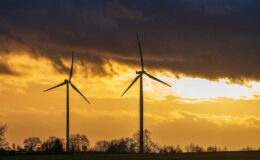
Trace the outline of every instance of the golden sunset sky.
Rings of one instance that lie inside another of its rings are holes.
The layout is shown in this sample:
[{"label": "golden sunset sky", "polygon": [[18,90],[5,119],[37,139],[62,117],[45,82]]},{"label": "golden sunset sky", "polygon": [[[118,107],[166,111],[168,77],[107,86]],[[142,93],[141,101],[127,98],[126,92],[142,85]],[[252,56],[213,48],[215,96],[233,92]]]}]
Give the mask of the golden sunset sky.
[{"label": "golden sunset sky", "polygon": [[0,122],[8,124],[7,139],[10,144],[14,143],[22,145],[25,138],[31,136],[37,136],[44,138],[51,136],[65,137],[66,90],[65,86],[56,89],[46,93],[42,91],[62,82],[68,78],[71,52],[75,50],[75,70],[72,81],[90,101],[90,106],[74,90],[70,89],[71,133],[87,134],[93,146],[97,140],[112,139],[130,136],[139,129],[139,86],[137,82],[124,97],[120,96],[136,76],[135,71],[140,70],[139,54],[135,34],[139,31],[144,54],[144,64],[148,72],[171,85],[171,88],[144,77],[144,126],[152,132],[152,139],[160,144],[177,145],[185,146],[192,142],[204,146],[215,145],[234,150],[247,146],[260,147],[260,109],[259,34],[259,24],[257,18],[259,13],[254,6],[259,4],[258,0],[247,2],[238,0],[235,2],[218,0],[195,2],[189,3],[185,0],[166,1],[161,3],[155,0],[150,2],[104,1],[43,1],[22,3],[17,0],[1,4],[0,29]]},{"label": "golden sunset sky", "polygon": [[[160,144],[179,144],[183,147],[191,142],[207,146],[212,145],[225,146],[231,149],[238,149],[247,145],[258,146],[260,142],[259,139],[260,126],[259,107],[260,101],[258,95],[260,92],[260,83],[252,81],[248,82],[247,86],[230,83],[227,79],[223,79],[212,81],[201,78],[195,78],[187,76],[180,76],[176,79],[175,75],[166,70],[151,70],[150,72],[173,86],[171,89],[167,87],[147,78],[144,79],[145,109],[145,127],[152,131],[153,139]],[[14,53],[10,55],[1,57],[1,60],[5,59],[5,63],[12,66],[12,70],[22,74],[18,76],[13,76],[1,75],[1,121],[9,125],[7,136],[9,143],[15,143],[22,144],[25,137],[32,136],[48,137],[52,135],[64,137],[65,133],[65,101],[66,103],[65,87],[61,87],[46,93],[41,92],[45,89],[61,82],[68,77],[68,73],[58,73],[52,65],[50,60],[43,58],[35,58],[25,53],[18,54]],[[84,67],[77,62],[77,57],[76,55],[75,68],[75,73],[72,81],[88,97],[92,104],[89,105],[71,89],[71,133],[82,133],[88,135],[92,143],[98,140],[116,138],[124,136],[130,136],[139,128],[139,87],[137,82],[125,97],[120,96],[125,89],[135,76],[135,72],[138,68],[129,66],[111,61],[103,65],[104,70],[115,71],[109,76],[95,75],[91,76],[91,65],[85,64]],[[70,66],[70,59],[63,59],[62,62],[66,66]],[[84,76],[85,72],[89,73],[88,77]]]}]

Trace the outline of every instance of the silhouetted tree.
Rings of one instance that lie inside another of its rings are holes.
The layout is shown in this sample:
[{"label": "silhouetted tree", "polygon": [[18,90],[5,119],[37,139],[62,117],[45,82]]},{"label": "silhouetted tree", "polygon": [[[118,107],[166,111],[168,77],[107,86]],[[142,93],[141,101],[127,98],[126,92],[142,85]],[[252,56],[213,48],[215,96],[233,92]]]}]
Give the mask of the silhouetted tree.
[{"label": "silhouetted tree", "polygon": [[39,137],[30,137],[24,140],[24,147],[26,151],[31,151],[29,152],[35,151],[39,151],[41,146],[41,142],[42,143]]},{"label": "silhouetted tree", "polygon": [[131,138],[120,138],[122,139],[118,139],[110,141],[108,147],[107,152],[114,153],[125,153],[129,152],[130,147],[132,142],[133,142]]},{"label": "silhouetted tree", "polygon": [[216,152],[220,150],[220,149],[217,148],[217,146],[211,146],[207,147],[207,152]]},{"label": "silhouetted tree", "polygon": [[162,146],[161,148],[160,146],[159,153],[176,153],[176,151],[174,147],[175,146]]},{"label": "silhouetted tree", "polygon": [[6,151],[11,151],[12,150],[10,146],[8,145],[3,149]]},{"label": "silhouetted tree", "polygon": [[75,152],[83,152],[81,151],[85,152],[89,149],[90,145],[90,143],[87,137],[88,136],[77,134],[73,134],[75,135],[71,135],[70,138],[70,151]]},{"label": "silhouetted tree", "polygon": [[7,125],[1,124],[0,125],[0,149],[1,149],[5,148],[8,144],[6,141],[5,134],[7,130]]},{"label": "silhouetted tree", "polygon": [[[139,152],[139,132],[136,132],[133,136],[133,138],[124,138],[116,139],[109,141],[103,141],[105,140],[99,141],[97,142],[94,147],[94,151],[103,152],[123,153],[130,153]],[[156,143],[152,142],[151,137],[151,132],[148,130],[144,130],[144,151],[148,153],[153,152],[159,152],[159,147]]]},{"label": "silhouetted tree", "polygon": [[175,147],[176,153],[182,153],[183,152],[180,146],[181,145],[178,145]]},{"label": "silhouetted tree", "polygon": [[242,148],[242,151],[252,151],[256,150],[256,149],[248,145],[246,147]]},{"label": "silhouetted tree", "polygon": [[47,141],[43,142],[42,145],[41,149],[42,151],[51,152],[62,152],[64,147],[62,146],[64,146],[64,142],[63,141],[65,140],[55,137],[49,137]]},{"label": "silhouetted tree", "polygon": [[17,150],[16,146],[13,142],[12,146],[12,150],[15,151]]},{"label": "silhouetted tree", "polygon": [[17,145],[16,149],[17,147],[17,151],[24,151],[24,147],[23,149],[20,145]]},{"label": "silhouetted tree", "polygon": [[190,152],[203,152],[204,151],[203,147],[202,147],[198,145],[192,144],[192,143],[184,148],[187,150],[185,151]]},{"label": "silhouetted tree", "polygon": [[176,147],[172,146],[168,145],[170,146],[164,146],[160,147],[159,152],[160,153],[182,153],[182,150],[178,144]]},{"label": "silhouetted tree", "polygon": [[[151,132],[149,130],[145,129],[144,132],[144,152],[148,153],[155,152],[159,152],[159,146],[155,143],[152,141],[151,136]],[[136,145],[135,146],[136,148],[135,149],[138,153],[139,149],[139,131],[137,131],[133,136],[133,140]]]},{"label": "silhouetted tree", "polygon": [[222,147],[224,148],[220,150],[224,151],[228,151],[228,148],[227,147]]},{"label": "silhouetted tree", "polygon": [[109,141],[103,140],[96,142],[95,146],[93,147],[94,151],[101,152],[107,152],[109,145]]},{"label": "silhouetted tree", "polygon": [[134,140],[132,137],[130,140],[129,151],[129,153],[135,153],[139,151],[137,149],[138,145]]}]

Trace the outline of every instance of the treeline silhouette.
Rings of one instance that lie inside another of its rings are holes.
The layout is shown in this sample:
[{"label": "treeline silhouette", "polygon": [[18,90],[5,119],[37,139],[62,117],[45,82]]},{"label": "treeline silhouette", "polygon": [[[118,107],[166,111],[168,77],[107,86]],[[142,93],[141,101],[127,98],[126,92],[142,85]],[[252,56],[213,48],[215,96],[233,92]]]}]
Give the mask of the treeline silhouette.
[{"label": "treeline silhouette", "polygon": [[[94,146],[90,147],[90,142],[86,135],[78,134],[72,134],[70,137],[70,153],[77,152],[86,152],[121,153],[139,153],[139,132],[135,132],[132,137],[124,137],[117,139],[109,140],[101,140],[96,142]],[[63,153],[65,150],[65,143],[64,139],[57,137],[52,136],[45,140],[38,137],[29,137],[25,139],[23,147],[14,144],[10,147],[6,141],[5,134],[7,129],[7,125],[0,125],[0,154],[34,154],[42,153],[40,154],[51,153]],[[186,146],[182,149],[179,145],[175,146],[169,145],[160,145],[152,141],[151,136],[151,132],[145,128],[144,133],[144,149],[145,153],[159,153],[163,154],[170,153],[195,152],[213,152],[228,151],[227,147],[221,148],[214,145],[204,148],[202,146],[198,145],[192,143]],[[260,150],[249,146],[244,147],[246,148],[242,148],[242,151],[249,151]]]}]

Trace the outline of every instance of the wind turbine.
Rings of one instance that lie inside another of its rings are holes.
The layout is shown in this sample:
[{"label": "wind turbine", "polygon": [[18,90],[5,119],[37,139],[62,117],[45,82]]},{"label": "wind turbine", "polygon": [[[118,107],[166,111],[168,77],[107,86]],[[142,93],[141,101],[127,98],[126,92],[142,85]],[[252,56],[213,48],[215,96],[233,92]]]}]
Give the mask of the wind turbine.
[{"label": "wind turbine", "polygon": [[125,91],[122,95],[123,96],[133,85],[139,78],[140,80],[140,123],[139,138],[140,146],[139,144],[140,153],[143,153],[144,151],[144,147],[143,130],[143,75],[145,75],[154,80],[164,84],[170,87],[171,87],[170,85],[162,81],[146,72],[144,69],[143,57],[141,45],[138,34],[137,33],[137,38],[139,50],[141,62],[141,71],[136,71],[137,76]]},{"label": "wind turbine", "polygon": [[72,51],[72,59],[70,71],[69,79],[65,79],[64,82],[61,83],[55,86],[43,91],[44,92],[54,89],[61,86],[65,85],[67,86],[66,89],[67,87],[66,94],[66,151],[69,152],[69,145],[70,147],[69,142],[70,126],[69,115],[70,117],[69,112],[69,86],[70,86],[77,92],[90,104],[90,103],[87,99],[71,81],[73,73],[73,64],[74,58],[74,54]]}]

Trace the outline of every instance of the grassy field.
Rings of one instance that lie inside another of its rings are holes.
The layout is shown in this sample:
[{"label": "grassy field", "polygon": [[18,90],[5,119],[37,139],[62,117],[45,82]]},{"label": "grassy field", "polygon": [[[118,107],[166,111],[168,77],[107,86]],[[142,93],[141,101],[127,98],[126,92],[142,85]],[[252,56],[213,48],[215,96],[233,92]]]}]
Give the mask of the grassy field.
[{"label": "grassy field", "polygon": [[162,155],[156,154],[96,154],[92,153],[88,154],[79,154],[59,155],[60,154],[54,155],[22,155],[4,156],[0,156],[0,160],[260,160],[260,152],[222,152],[220,153],[193,153],[171,154],[160,154]]}]

